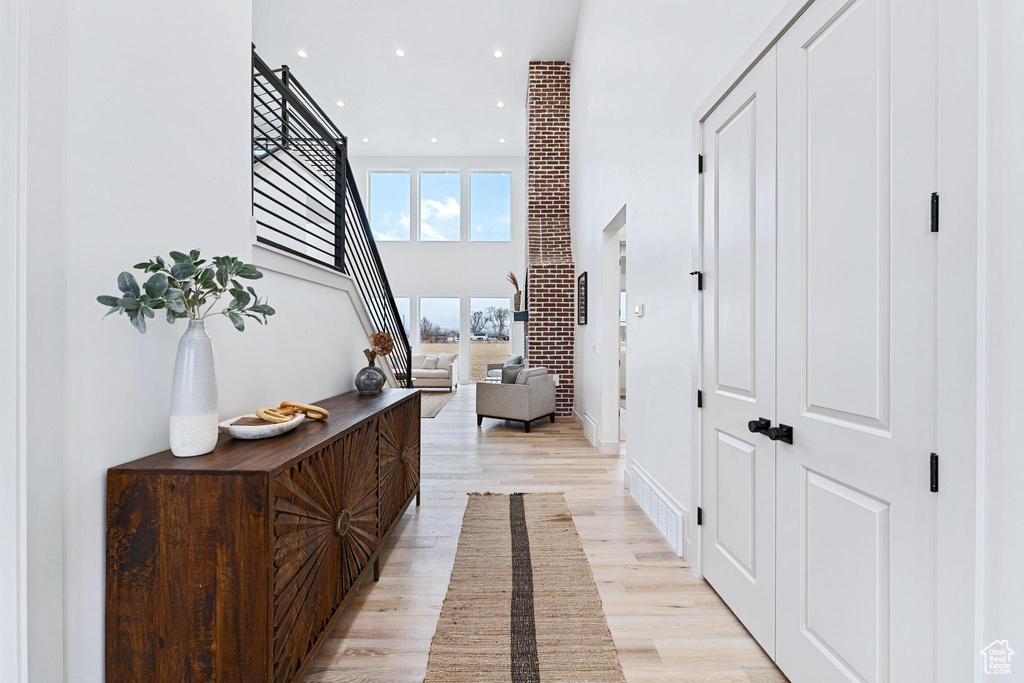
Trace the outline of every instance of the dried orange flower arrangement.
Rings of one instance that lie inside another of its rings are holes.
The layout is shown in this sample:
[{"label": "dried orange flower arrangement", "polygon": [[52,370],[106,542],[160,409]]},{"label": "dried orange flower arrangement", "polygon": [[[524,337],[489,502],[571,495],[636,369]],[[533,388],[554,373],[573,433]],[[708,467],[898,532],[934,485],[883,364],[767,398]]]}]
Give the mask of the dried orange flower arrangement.
[{"label": "dried orange flower arrangement", "polygon": [[378,356],[388,356],[394,349],[394,343],[392,338],[388,332],[377,332],[370,335],[369,339],[372,348],[368,349],[364,349],[364,354],[372,365]]}]

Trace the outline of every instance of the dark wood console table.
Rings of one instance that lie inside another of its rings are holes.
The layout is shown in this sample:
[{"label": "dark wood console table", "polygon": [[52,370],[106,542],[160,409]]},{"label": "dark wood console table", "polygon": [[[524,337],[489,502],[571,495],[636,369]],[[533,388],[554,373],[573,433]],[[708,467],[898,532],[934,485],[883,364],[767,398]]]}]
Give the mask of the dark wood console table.
[{"label": "dark wood console table", "polygon": [[352,392],[315,403],[331,412],[328,421],[306,421],[291,432],[266,440],[241,441],[222,435],[213,453],[192,458],[177,458],[167,451],[109,469],[107,480],[106,681],[294,681],[302,674],[364,574],[372,569],[379,578],[379,551],[420,489],[420,391],[388,388],[373,397]]}]

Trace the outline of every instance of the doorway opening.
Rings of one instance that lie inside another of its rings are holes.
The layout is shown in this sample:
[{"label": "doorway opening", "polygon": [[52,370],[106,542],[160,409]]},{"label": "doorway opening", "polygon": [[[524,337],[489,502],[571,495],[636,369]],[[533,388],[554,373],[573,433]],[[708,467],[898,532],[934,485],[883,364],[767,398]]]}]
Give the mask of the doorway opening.
[{"label": "doorway opening", "polygon": [[627,309],[626,268],[626,241],[625,228],[622,228],[619,232],[619,313],[617,318],[618,332],[618,393],[619,397],[618,418],[618,438],[621,444],[625,444],[626,434],[626,383],[627,351]]},{"label": "doorway opening", "polygon": [[[597,296],[592,296],[592,301],[599,301],[600,317],[595,320],[597,326],[592,353],[599,353],[601,373],[599,427],[596,439],[591,440],[604,453],[625,455],[624,445],[625,433],[625,409],[622,404],[625,393],[625,379],[627,364],[624,340],[626,321],[623,293],[626,289],[625,252],[626,232],[626,208],[624,204],[603,230],[602,239],[602,261]],[[628,456],[624,465],[629,466]]]}]

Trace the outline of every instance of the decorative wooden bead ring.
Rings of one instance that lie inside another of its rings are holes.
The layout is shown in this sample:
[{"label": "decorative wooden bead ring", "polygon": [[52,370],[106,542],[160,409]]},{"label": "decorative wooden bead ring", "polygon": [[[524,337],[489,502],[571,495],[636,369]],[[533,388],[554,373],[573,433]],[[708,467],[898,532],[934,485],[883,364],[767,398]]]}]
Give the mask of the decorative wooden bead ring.
[{"label": "decorative wooden bead ring", "polygon": [[278,407],[278,408],[269,407],[256,410],[256,415],[260,418],[268,422],[275,423],[282,423],[290,421],[295,413],[294,409]]},{"label": "decorative wooden bead ring", "polygon": [[316,420],[326,420],[329,415],[329,412],[317,406],[291,401],[285,401],[280,404],[281,409],[290,409],[296,412],[304,412],[308,418]]}]

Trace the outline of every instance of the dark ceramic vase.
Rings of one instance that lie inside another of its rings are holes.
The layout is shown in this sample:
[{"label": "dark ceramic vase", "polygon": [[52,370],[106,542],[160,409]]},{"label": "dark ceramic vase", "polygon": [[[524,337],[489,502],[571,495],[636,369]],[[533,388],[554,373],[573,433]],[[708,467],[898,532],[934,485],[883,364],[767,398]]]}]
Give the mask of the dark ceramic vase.
[{"label": "dark ceramic vase", "polygon": [[359,370],[355,378],[355,385],[360,394],[365,395],[371,395],[379,393],[384,385],[386,377],[383,371],[379,368],[372,361],[365,367]]}]

